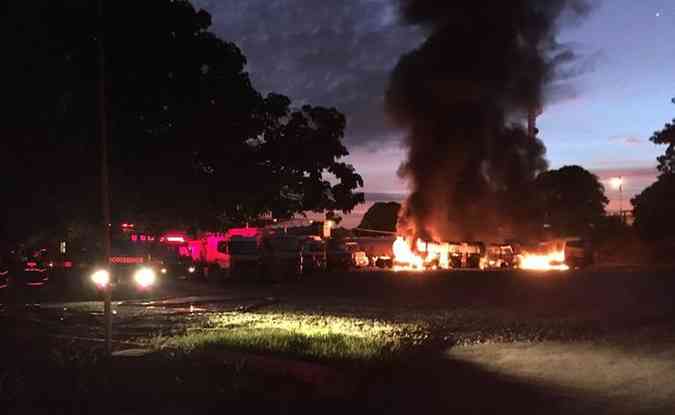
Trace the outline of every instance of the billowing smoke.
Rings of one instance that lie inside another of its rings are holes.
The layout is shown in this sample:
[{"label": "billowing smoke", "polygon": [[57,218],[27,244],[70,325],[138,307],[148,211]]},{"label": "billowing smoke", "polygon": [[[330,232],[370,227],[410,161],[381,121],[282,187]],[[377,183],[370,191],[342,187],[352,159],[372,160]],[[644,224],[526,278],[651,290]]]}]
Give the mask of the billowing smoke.
[{"label": "billowing smoke", "polygon": [[586,0],[399,0],[403,18],[408,22],[426,27],[430,34],[420,47],[402,57],[392,74],[387,95],[387,110],[407,134],[408,158],[398,172],[412,184],[412,191],[398,225],[404,230],[425,238],[449,240],[494,239],[498,235],[528,224],[529,187],[536,175],[547,168],[544,143],[527,133],[525,126],[528,112],[543,107],[547,87],[565,73],[562,69],[574,60],[574,54],[555,39],[561,24],[587,14],[589,6]]}]

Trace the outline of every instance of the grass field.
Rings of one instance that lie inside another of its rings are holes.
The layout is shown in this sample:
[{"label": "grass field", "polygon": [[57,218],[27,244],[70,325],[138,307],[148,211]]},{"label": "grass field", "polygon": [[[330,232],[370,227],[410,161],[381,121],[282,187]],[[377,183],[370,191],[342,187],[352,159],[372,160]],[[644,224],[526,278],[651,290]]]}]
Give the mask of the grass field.
[{"label": "grass field", "polygon": [[173,336],[156,336],[146,341],[157,349],[170,348],[189,353],[202,351],[233,350],[260,353],[271,353],[303,359],[326,361],[374,361],[392,358],[402,351],[409,340],[408,331],[415,326],[411,324],[397,324],[374,319],[350,317],[283,309],[251,313],[228,312],[212,314],[206,322],[197,327],[189,327],[184,334]]}]

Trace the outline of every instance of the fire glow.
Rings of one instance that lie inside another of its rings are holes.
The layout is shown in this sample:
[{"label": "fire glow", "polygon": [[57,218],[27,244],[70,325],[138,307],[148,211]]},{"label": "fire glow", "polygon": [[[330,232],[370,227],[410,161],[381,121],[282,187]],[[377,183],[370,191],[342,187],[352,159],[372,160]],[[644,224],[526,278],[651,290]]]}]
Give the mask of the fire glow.
[{"label": "fire glow", "polygon": [[[393,257],[393,271],[421,271],[443,269],[454,269],[471,268],[483,270],[489,268],[487,254],[477,247],[476,243],[444,243],[426,242],[420,239],[407,239],[402,236],[398,236],[392,245]],[[564,249],[549,246],[541,251],[523,252],[517,256],[517,260],[511,263],[510,268],[516,268],[528,271],[566,271],[570,268],[565,262],[565,256]]]},{"label": "fire glow", "polygon": [[394,264],[394,270],[404,270],[419,271],[424,270],[424,259],[420,256],[413,252],[411,248],[404,238],[398,236],[393,244]]},{"label": "fire glow", "polygon": [[524,270],[541,271],[565,271],[569,270],[569,266],[565,264],[565,258],[564,251],[553,251],[545,254],[535,254],[525,253],[519,256],[519,268]]},{"label": "fire glow", "polygon": [[411,244],[404,237],[399,236],[394,242],[392,247],[394,256],[394,271],[422,271],[430,269],[449,269],[450,265],[449,261],[450,249],[449,244],[439,244],[431,242],[426,242],[417,238],[414,251]]}]

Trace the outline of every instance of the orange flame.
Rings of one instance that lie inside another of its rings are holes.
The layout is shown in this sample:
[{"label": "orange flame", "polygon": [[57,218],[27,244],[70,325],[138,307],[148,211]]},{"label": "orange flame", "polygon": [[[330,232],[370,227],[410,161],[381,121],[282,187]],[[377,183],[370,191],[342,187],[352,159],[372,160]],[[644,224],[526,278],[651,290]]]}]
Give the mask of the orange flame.
[{"label": "orange flame", "polygon": [[565,271],[569,270],[569,266],[565,264],[565,255],[563,251],[554,251],[544,254],[535,254],[525,253],[520,255],[519,268],[526,270],[547,271]]},{"label": "orange flame", "polygon": [[[420,256],[413,252],[411,248],[403,237],[397,237],[396,241],[393,244],[393,251],[395,264],[394,269],[397,270],[410,270],[419,271],[424,269],[424,259]],[[418,243],[422,241],[418,241]]]},{"label": "orange flame", "polygon": [[418,238],[414,243],[416,251],[411,248],[413,244],[399,235],[393,244],[394,264],[394,270],[399,271],[421,271],[427,269],[446,269],[450,268],[449,261],[449,255],[450,249],[448,244],[441,244],[424,241]]},{"label": "orange flame", "polygon": [[[394,261],[393,267],[394,271],[421,271],[431,269],[452,269],[451,255],[478,255],[475,247],[467,243],[456,244],[428,242],[420,239],[413,240],[398,236],[392,245]],[[519,255],[517,267],[523,270],[544,271],[566,271],[570,269],[565,263],[565,252],[558,246],[549,246],[546,248],[539,248],[537,252],[525,252]],[[485,269],[487,264],[487,257],[482,257],[478,265],[479,269]]]}]

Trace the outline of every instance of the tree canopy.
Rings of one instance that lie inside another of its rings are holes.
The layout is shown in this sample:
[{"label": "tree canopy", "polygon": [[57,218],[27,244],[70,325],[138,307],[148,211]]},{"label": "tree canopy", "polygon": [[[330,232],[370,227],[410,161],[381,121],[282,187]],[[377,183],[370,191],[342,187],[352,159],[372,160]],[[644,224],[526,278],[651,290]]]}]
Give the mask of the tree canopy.
[{"label": "tree canopy", "polygon": [[663,174],[671,174],[675,173],[675,120],[671,123],[667,123],[662,130],[655,132],[650,139],[653,143],[660,145],[667,145],[666,150],[662,156],[657,157],[659,171]]},{"label": "tree canopy", "polygon": [[368,210],[362,219],[359,228],[370,230],[390,232],[396,232],[397,228],[397,223],[401,207],[401,203],[391,202],[375,202]]},{"label": "tree canopy", "polygon": [[74,0],[66,2],[9,0],[8,12],[0,20],[0,29],[10,47],[6,54],[15,58],[4,68],[6,85],[0,98],[4,108],[12,108],[12,115],[0,127],[2,137],[3,166],[15,178],[10,191],[17,196],[7,211],[28,221],[52,222],[66,215],[96,216],[91,212],[98,212],[100,166],[96,107],[98,88],[98,37],[102,35],[105,53],[105,93],[108,105],[112,202],[114,219],[161,217],[188,223],[197,218],[214,226],[218,217],[223,221],[240,222],[265,214],[285,217],[301,211],[348,210],[363,201],[363,194],[355,192],[364,183],[352,166],[340,160],[349,153],[342,142],[347,119],[337,109],[306,105],[296,109],[286,96],[272,93],[264,96],[254,88],[246,70],[246,57],[234,43],[222,40],[209,31],[211,15],[183,0],[149,0],[136,3],[105,1],[103,21],[97,17],[96,1]]},{"label": "tree canopy", "polygon": [[671,174],[661,175],[657,181],[648,187],[642,192],[631,200],[633,206],[635,219],[634,225],[642,238],[646,240],[657,241],[675,237],[675,220],[672,213],[675,212],[675,175]]},{"label": "tree canopy", "polygon": [[550,170],[540,174],[536,179],[535,186],[543,219],[557,235],[563,235],[586,234],[603,219],[608,200],[604,193],[604,188],[596,176],[579,166],[574,165],[562,167],[556,170]]},{"label": "tree canopy", "polygon": [[649,241],[659,241],[667,239],[673,239],[675,234],[675,220],[672,215],[675,210],[675,119],[672,123],[667,123],[663,129],[654,133],[650,140],[656,144],[667,146],[663,155],[657,158],[660,174],[656,182],[645,189],[631,200],[635,219],[634,225],[641,237]]}]

